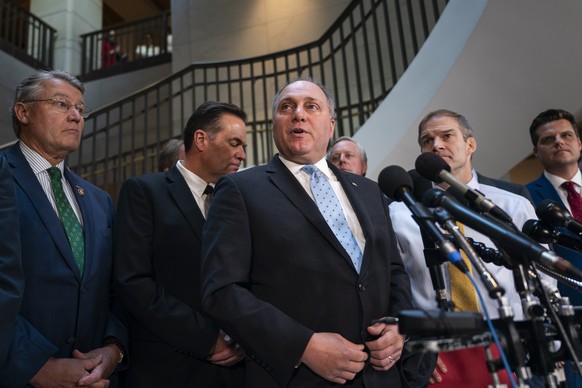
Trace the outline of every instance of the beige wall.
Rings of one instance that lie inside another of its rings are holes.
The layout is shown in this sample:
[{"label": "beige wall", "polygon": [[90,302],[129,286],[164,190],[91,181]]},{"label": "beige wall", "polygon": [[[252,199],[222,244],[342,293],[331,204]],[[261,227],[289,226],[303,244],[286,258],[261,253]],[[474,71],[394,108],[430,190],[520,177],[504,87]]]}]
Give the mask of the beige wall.
[{"label": "beige wall", "polygon": [[299,46],[316,40],[327,30],[349,4],[350,0],[295,0],[291,1],[269,0],[172,0],[173,60],[173,72],[179,71],[194,62],[233,60],[262,55]]}]

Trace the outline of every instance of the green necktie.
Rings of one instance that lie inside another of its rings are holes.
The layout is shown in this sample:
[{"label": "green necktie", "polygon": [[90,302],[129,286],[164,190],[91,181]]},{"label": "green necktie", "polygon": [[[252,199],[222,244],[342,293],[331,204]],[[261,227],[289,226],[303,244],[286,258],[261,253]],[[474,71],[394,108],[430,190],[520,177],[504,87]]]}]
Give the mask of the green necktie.
[{"label": "green necktie", "polygon": [[75,259],[82,275],[84,266],[84,240],[82,227],[69,202],[64,192],[61,180],[62,175],[60,169],[57,167],[52,167],[47,170],[51,180],[51,184],[59,216],[62,222]]}]

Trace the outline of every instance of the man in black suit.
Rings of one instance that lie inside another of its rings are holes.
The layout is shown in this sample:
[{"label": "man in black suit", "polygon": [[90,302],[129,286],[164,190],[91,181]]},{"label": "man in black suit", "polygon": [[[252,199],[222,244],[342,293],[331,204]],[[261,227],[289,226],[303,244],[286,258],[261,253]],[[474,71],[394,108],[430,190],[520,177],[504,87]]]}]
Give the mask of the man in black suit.
[{"label": "man in black suit", "polygon": [[[326,150],[334,132],[334,103],[329,90],[308,79],[300,79],[287,85],[277,93],[273,106],[273,137],[279,152],[267,165],[224,177],[219,180],[204,232],[202,277],[204,310],[245,349],[251,360],[247,364],[247,387],[324,387],[347,383],[355,387],[405,387],[410,376],[402,367],[408,355],[403,349],[404,340],[396,325],[373,321],[412,307],[409,280],[398,252],[384,198],[376,183],[363,177],[343,172],[325,160]],[[317,169],[313,174],[323,174],[341,203],[341,210],[363,256],[354,261],[335,236],[313,199],[316,195],[310,189],[310,174],[304,169]]]},{"label": "man in black suit", "polygon": [[210,189],[219,177],[236,172],[246,157],[244,149],[246,145],[246,114],[235,105],[216,102],[207,102],[198,107],[189,120],[184,130],[185,160],[177,162],[171,170],[128,179],[123,185],[119,197],[116,218],[116,276],[120,298],[131,315],[130,348],[132,362],[126,381],[130,387],[234,387],[244,383],[243,364],[231,367],[243,358],[243,352],[201,310],[200,283],[200,259],[202,231],[211,193]]}]

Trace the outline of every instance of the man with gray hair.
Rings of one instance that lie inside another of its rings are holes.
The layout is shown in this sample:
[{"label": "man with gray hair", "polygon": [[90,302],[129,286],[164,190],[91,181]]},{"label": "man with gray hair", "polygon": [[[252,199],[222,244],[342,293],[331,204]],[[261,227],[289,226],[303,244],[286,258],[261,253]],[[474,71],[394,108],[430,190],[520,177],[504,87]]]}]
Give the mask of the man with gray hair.
[{"label": "man with gray hair", "polygon": [[327,159],[341,170],[353,173],[358,175],[365,176],[367,171],[367,156],[363,147],[351,137],[343,136],[334,141],[327,154]]},{"label": "man with gray hair", "polygon": [[112,374],[123,360],[127,333],[113,305],[111,288],[113,252],[112,246],[113,204],[109,195],[70,171],[65,164],[65,157],[79,148],[85,120],[89,112],[83,99],[84,86],[78,79],[66,72],[54,70],[38,72],[24,79],[16,89],[14,101],[11,110],[14,129],[19,141],[4,153],[14,180],[25,284],[22,303],[16,323],[5,345],[0,352],[0,387],[44,386],[78,386],[113,387],[117,386]]}]

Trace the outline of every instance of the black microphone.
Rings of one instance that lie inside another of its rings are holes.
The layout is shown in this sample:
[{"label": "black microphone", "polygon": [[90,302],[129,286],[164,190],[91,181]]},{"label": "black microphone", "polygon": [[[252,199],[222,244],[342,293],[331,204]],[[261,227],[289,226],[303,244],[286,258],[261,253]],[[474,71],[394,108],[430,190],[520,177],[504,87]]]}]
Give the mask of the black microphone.
[{"label": "black microphone", "polygon": [[527,259],[531,258],[539,263],[555,270],[561,274],[572,277],[578,280],[582,280],[582,272],[570,263],[542,246],[521,232],[509,228],[504,224],[495,219],[481,215],[460,204],[443,190],[433,188],[425,193],[423,197],[423,202],[426,206],[433,207],[441,206],[448,210],[455,218],[464,224],[488,236],[506,249],[523,257],[522,263],[527,263]]},{"label": "black microphone", "polygon": [[582,235],[582,223],[574,219],[569,212],[554,201],[546,199],[541,202],[536,208],[536,213],[539,219],[551,226],[554,227],[560,226],[565,227],[572,232],[578,235]]},{"label": "black microphone", "polygon": [[385,168],[380,172],[378,179],[378,183],[382,192],[391,199],[404,202],[412,213],[414,219],[422,229],[426,232],[436,245],[442,255],[460,269],[464,273],[469,270],[465,264],[459,251],[455,248],[454,244],[444,237],[443,233],[436,227],[435,222],[431,213],[426,207],[415,199],[412,194],[413,188],[412,178],[402,167],[393,165]]},{"label": "black microphone", "polygon": [[430,152],[420,154],[415,163],[415,167],[419,174],[428,179],[436,183],[446,182],[457,191],[481,212],[489,213],[500,220],[505,222],[512,223],[511,217],[502,209],[495,204],[479,191],[472,188],[455,177],[451,172],[450,166],[437,154]]},{"label": "black microphone", "polygon": [[542,221],[533,219],[530,219],[523,225],[522,230],[525,234],[529,236],[538,242],[545,244],[556,243],[565,247],[579,251],[582,251],[582,239],[558,231],[553,228]]}]

